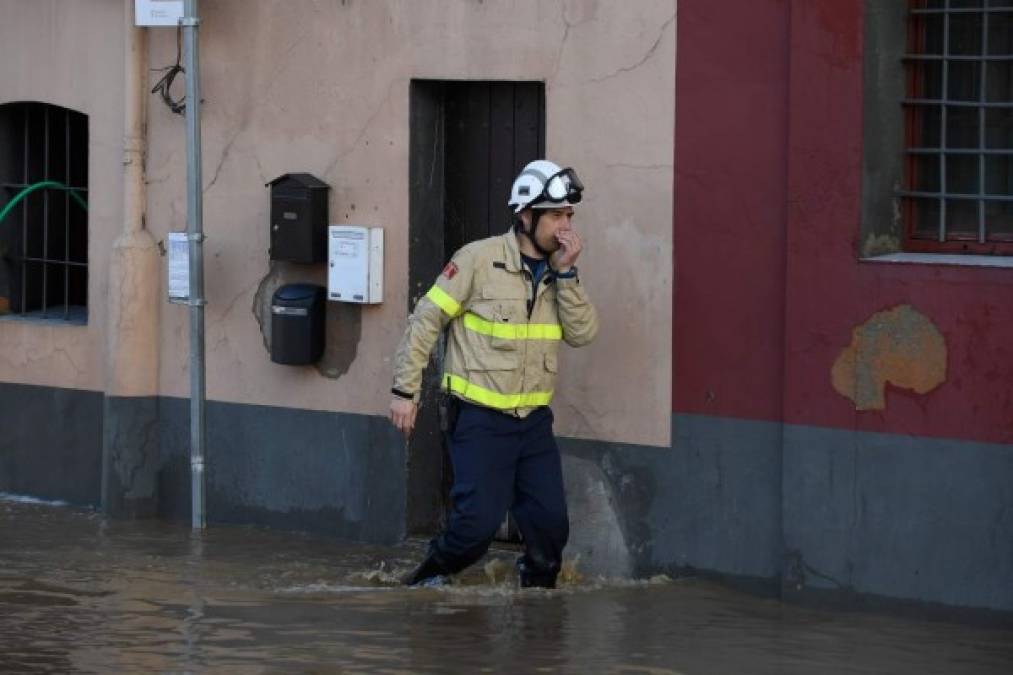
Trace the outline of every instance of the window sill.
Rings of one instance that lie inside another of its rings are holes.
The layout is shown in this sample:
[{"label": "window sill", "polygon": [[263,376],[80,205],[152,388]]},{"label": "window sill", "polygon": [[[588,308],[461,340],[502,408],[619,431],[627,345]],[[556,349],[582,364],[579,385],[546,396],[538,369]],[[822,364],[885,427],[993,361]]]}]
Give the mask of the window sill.
[{"label": "window sill", "polygon": [[27,323],[49,325],[83,326],[87,325],[88,319],[87,307],[76,307],[72,306],[69,311],[67,318],[63,318],[62,311],[57,315],[44,316],[41,311],[36,311],[28,313],[20,314],[9,313],[0,315],[0,322],[6,322]]},{"label": "window sill", "polygon": [[974,255],[901,252],[860,258],[860,262],[904,264],[922,264],[969,267],[1008,268],[1013,269],[1013,256]]}]

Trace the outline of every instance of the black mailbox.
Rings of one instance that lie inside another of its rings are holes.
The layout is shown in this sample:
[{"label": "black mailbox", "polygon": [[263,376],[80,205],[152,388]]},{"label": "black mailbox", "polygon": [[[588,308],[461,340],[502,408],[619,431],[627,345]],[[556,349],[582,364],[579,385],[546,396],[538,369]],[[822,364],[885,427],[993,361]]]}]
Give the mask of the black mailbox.
[{"label": "black mailbox", "polygon": [[306,365],[315,363],[323,354],[325,339],[326,292],[325,287],[309,284],[290,284],[279,287],[272,296],[271,315],[271,360],[276,363],[288,365]]},{"label": "black mailbox", "polygon": [[318,263],[326,261],[327,249],[328,206],[328,184],[307,173],[290,173],[280,176],[267,184],[271,189],[270,230],[270,259],[302,263]]}]

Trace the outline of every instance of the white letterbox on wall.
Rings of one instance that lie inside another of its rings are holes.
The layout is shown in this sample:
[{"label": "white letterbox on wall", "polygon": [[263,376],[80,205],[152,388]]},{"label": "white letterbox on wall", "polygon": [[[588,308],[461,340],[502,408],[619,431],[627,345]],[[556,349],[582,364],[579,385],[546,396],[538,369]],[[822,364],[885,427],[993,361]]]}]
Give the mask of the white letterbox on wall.
[{"label": "white letterbox on wall", "polygon": [[383,281],[383,229],[379,227],[370,227],[347,225],[330,225],[328,229],[328,299],[334,301],[368,304],[382,303]]},{"label": "white letterbox on wall", "polygon": [[135,0],[135,26],[169,26],[174,27],[178,25],[179,21],[184,15],[184,0]]}]

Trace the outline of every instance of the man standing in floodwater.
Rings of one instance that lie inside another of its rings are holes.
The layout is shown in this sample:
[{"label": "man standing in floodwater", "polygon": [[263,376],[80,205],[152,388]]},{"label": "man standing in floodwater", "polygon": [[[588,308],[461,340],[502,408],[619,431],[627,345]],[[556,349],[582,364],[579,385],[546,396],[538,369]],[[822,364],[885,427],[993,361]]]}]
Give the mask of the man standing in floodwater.
[{"label": "man standing in floodwater", "polygon": [[543,159],[530,162],[514,180],[508,204],[514,212],[514,224],[507,233],[470,243],[457,251],[426,295],[419,300],[395,356],[390,419],[402,433],[410,434],[415,424],[423,369],[441,331],[449,324],[444,373],[440,379],[445,398],[440,422],[449,442],[454,479],[451,495],[452,509],[446,530],[432,540],[426,559],[403,581],[409,585],[440,583],[483,557],[509,508],[523,537],[525,553],[517,562],[522,587],[555,587],[569,528],[559,451],[552,432],[553,415],[549,408],[557,372],[559,340],[577,348],[593,341],[598,329],[597,313],[580,282],[575,264],[582,250],[581,238],[573,228],[574,206],[582,200],[583,186],[574,171]]}]

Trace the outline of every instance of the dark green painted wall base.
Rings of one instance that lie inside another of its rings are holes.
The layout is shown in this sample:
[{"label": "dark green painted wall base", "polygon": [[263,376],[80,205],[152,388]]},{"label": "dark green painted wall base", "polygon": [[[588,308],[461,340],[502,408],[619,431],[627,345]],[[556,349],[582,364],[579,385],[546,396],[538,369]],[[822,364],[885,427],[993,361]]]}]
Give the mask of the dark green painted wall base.
[{"label": "dark green painted wall base", "polygon": [[96,392],[18,384],[0,383],[0,491],[68,502],[74,505],[97,507],[100,503],[103,426],[103,394]]},{"label": "dark green painted wall base", "polygon": [[[393,543],[405,537],[406,461],[403,440],[384,418],[213,402],[207,404],[207,462],[206,505],[209,522],[254,524],[322,533],[366,542]],[[189,420],[188,400],[169,398],[104,398],[102,393],[0,383],[0,491],[100,508],[105,472],[106,510],[117,516],[154,515],[190,521]],[[103,473],[103,440],[106,445],[106,469]]]},{"label": "dark green painted wall base", "polygon": [[780,478],[781,428],[779,424],[674,415],[673,420],[673,445],[665,448],[562,439],[559,443],[564,454],[585,458],[600,468],[608,483],[627,545],[631,549],[633,572],[638,576],[689,569],[715,570],[726,574],[763,579],[776,579],[780,573],[781,507]]},{"label": "dark green painted wall base", "polygon": [[157,516],[158,511],[158,474],[161,462],[159,451],[159,399],[155,397],[106,397],[104,401],[101,504],[104,512],[112,517],[140,518]]},{"label": "dark green painted wall base", "polygon": [[[355,540],[380,543],[394,543],[405,537],[406,461],[403,439],[385,418],[359,415],[215,402],[207,402],[206,510],[210,522],[249,523],[289,529],[319,532]],[[190,521],[189,402],[183,399],[161,398],[160,403],[160,439],[162,463],[159,479],[159,512],[166,517]]]},{"label": "dark green painted wall base", "polygon": [[947,439],[934,439],[692,415],[673,415],[673,444],[669,449],[561,439],[564,455],[588,460],[585,471],[601,471],[637,576],[660,572],[716,574],[741,586],[778,591],[783,597],[828,599],[853,607],[882,607],[881,598],[1013,613],[1013,447]]},{"label": "dark green painted wall base", "polygon": [[[645,575],[698,571],[790,597],[837,597],[868,607],[870,596],[1013,613],[1013,447],[674,414],[672,447],[664,448],[560,439],[567,475],[573,536],[569,555],[579,553],[605,573]],[[407,534],[408,465],[404,441],[385,418],[214,402],[207,403],[207,505],[209,522],[243,523],[317,532],[360,541],[391,543]],[[157,446],[157,514],[171,519],[190,520],[189,403],[181,398],[105,399],[98,393],[2,383],[0,387],[0,490],[92,506],[100,505],[103,434],[116,440],[106,448],[140,449],[143,458]],[[125,483],[109,482],[108,490],[123,490]],[[129,439],[146,432],[143,442]]]},{"label": "dark green painted wall base", "polygon": [[784,444],[784,503],[785,586],[859,593],[1013,612],[1013,446],[787,425]]}]

